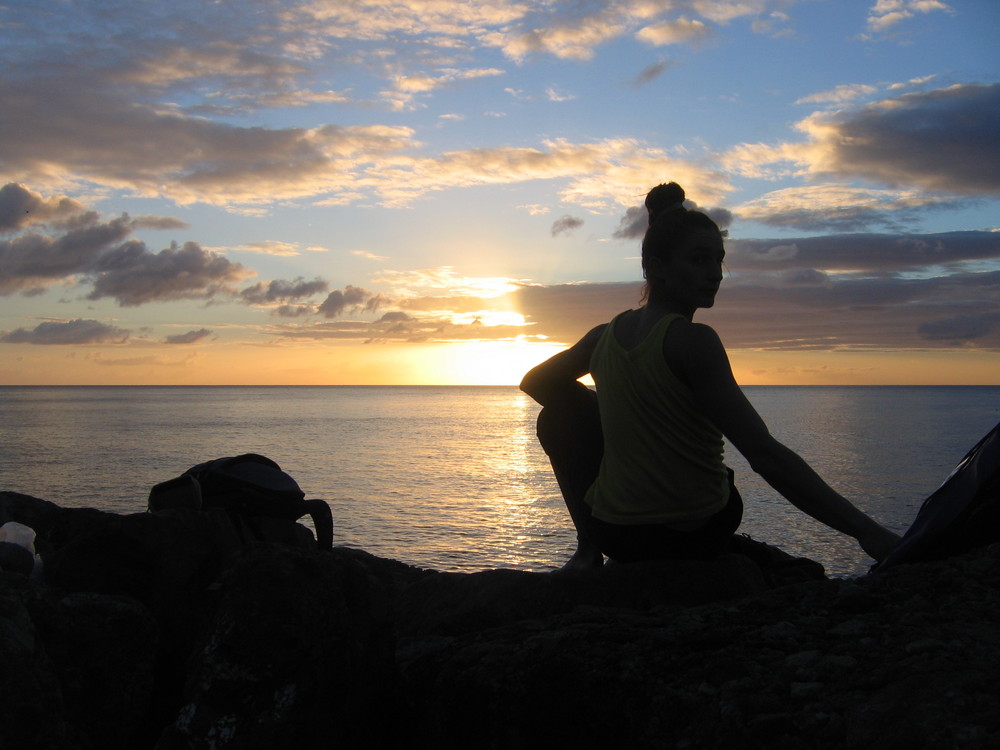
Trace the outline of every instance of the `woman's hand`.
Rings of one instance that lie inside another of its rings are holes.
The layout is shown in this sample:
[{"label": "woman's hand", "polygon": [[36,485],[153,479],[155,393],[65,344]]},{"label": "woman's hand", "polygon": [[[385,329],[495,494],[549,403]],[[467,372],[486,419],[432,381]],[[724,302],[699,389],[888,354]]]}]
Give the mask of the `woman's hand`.
[{"label": "woman's hand", "polygon": [[864,551],[879,563],[890,554],[901,541],[901,537],[893,532],[875,523],[875,527],[870,531],[858,536],[857,540]]}]

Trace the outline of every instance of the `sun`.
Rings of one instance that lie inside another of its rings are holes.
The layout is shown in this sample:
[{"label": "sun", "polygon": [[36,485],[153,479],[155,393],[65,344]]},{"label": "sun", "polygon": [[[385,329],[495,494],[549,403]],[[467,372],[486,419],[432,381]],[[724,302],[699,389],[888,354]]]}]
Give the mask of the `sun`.
[{"label": "sun", "polygon": [[528,370],[565,348],[565,344],[529,341],[521,337],[509,340],[460,342],[449,345],[446,350],[437,353],[439,382],[458,385],[517,385]]}]

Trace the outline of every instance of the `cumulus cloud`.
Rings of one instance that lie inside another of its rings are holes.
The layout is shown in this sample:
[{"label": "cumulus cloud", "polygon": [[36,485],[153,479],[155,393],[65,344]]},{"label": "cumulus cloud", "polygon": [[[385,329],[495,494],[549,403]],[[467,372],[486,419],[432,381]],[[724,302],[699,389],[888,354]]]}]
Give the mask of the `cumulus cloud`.
[{"label": "cumulus cloud", "polygon": [[93,283],[87,298],[93,300],[110,297],[122,306],[135,306],[156,301],[169,301],[185,299],[208,299],[219,293],[230,293],[233,289],[233,285],[247,278],[252,272],[220,255],[203,249],[197,243],[187,242],[182,245],[175,244],[154,254],[141,242],[132,240],[102,254],[87,271]]},{"label": "cumulus cloud", "polygon": [[266,305],[297,300],[326,292],[329,286],[328,282],[318,277],[308,282],[302,276],[291,281],[283,280],[273,280],[269,282],[260,282],[248,288],[241,290],[240,297],[249,304]]},{"label": "cumulus cloud", "polygon": [[317,308],[317,312],[328,318],[337,317],[350,310],[364,310],[371,311],[377,309],[382,302],[382,298],[363,288],[351,285],[347,285],[343,290],[333,290]]},{"label": "cumulus cloud", "polygon": [[36,232],[28,232],[8,240],[0,240],[0,295],[8,295],[16,292],[36,289],[89,271],[103,254],[110,251],[118,243],[126,239],[132,233],[132,226],[127,216],[101,223],[94,221],[85,226],[79,227],[55,236],[44,235]]},{"label": "cumulus cloud", "polygon": [[911,93],[869,104],[860,108],[814,113],[795,126],[809,138],[805,143],[745,145],[730,151],[723,160],[731,168],[747,176],[757,177],[796,173],[816,178],[827,177],[864,180],[892,187],[902,186],[951,194],[993,196],[1000,195],[1000,173],[992,167],[1000,160],[1000,139],[996,139],[996,123],[1000,118],[1000,84],[959,84],[945,88]]},{"label": "cumulus cloud", "polygon": [[0,343],[47,345],[76,345],[124,343],[130,335],[127,330],[103,323],[96,320],[76,319],[62,322],[47,321],[39,324],[32,329],[19,328],[0,336]]},{"label": "cumulus cloud", "polygon": [[[174,244],[158,253],[151,252],[145,243],[129,237],[137,228],[158,229],[183,226],[182,222],[166,217],[145,216],[134,220],[126,214],[106,221],[74,200],[59,197],[45,198],[19,185],[9,184],[0,190],[0,215],[19,214],[25,205],[38,211],[31,227],[25,222],[16,225],[22,230],[10,239],[0,240],[0,296],[18,292],[35,293],[52,284],[72,281],[91,284],[87,299],[114,298],[121,306],[134,306],[149,302],[196,298],[207,299],[219,293],[232,291],[233,285],[253,275],[251,271],[217,253],[205,250],[195,243]],[[46,224],[47,235],[35,230]]]},{"label": "cumulus cloud", "polygon": [[70,219],[77,219],[88,214],[83,205],[72,199],[65,197],[56,197],[46,198],[22,185],[15,183],[9,183],[0,188],[0,233],[18,230],[33,224],[55,222],[62,223]]},{"label": "cumulus cloud", "polygon": [[888,185],[918,185],[927,189],[964,194],[1000,195],[1000,175],[993,167],[1000,159],[1000,140],[996,136],[996,124],[1000,117],[1000,84],[979,85],[965,84],[932,91],[906,94],[898,98],[875,103],[858,111],[829,116],[814,115],[799,125],[812,139],[810,172],[878,181]]}]

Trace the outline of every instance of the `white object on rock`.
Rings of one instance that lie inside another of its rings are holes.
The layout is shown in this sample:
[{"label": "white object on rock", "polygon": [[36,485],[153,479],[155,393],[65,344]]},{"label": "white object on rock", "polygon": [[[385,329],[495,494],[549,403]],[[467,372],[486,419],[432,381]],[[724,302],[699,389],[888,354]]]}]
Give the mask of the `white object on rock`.
[{"label": "white object on rock", "polygon": [[29,577],[34,580],[41,579],[43,571],[42,561],[35,549],[36,532],[30,527],[18,522],[11,521],[0,526],[0,542],[12,543],[24,548],[33,555],[34,561],[33,568]]}]

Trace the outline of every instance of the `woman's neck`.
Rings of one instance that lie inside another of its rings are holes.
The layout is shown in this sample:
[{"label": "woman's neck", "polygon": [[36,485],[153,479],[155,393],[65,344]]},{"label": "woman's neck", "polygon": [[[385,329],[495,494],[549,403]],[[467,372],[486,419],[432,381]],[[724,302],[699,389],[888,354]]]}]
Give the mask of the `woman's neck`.
[{"label": "woman's neck", "polygon": [[644,306],[640,310],[644,316],[648,316],[655,319],[659,319],[665,315],[673,313],[678,314],[690,321],[691,321],[697,308],[693,308],[680,305],[668,298],[655,287],[651,287]]}]

